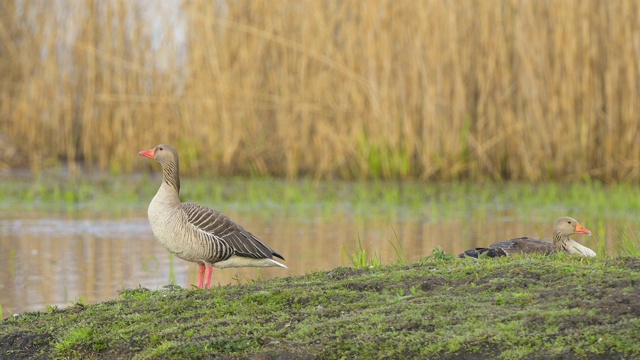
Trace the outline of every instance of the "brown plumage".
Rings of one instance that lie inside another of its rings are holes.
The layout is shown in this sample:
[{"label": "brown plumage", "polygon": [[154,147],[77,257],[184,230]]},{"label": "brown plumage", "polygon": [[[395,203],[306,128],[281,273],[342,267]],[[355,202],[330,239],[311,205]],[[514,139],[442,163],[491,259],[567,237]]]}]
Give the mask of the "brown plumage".
[{"label": "brown plumage", "polygon": [[277,261],[273,257],[284,259],[281,255],[271,249],[259,239],[223,214],[211,208],[190,203],[182,203],[179,198],[180,183],[179,170],[179,158],[176,150],[169,145],[161,144],[152,149],[139,152],[139,155],[154,159],[162,165],[163,180],[159,189],[149,205],[148,216],[154,235],[167,250],[186,261],[196,262],[199,266],[198,288],[210,288],[211,282],[212,267],[224,268],[229,267],[264,267],[277,266],[286,268],[286,266]]},{"label": "brown plumage", "polygon": [[591,231],[585,228],[574,219],[569,217],[561,217],[555,222],[553,232],[553,243],[542,240],[538,238],[524,237],[497,242],[485,248],[479,248],[468,250],[458,255],[462,258],[467,257],[477,258],[481,256],[495,257],[504,256],[508,256],[514,254],[525,254],[530,253],[549,254],[563,251],[572,254],[591,257],[597,255],[592,250],[572,240],[570,236],[574,234],[586,234],[590,235]]}]

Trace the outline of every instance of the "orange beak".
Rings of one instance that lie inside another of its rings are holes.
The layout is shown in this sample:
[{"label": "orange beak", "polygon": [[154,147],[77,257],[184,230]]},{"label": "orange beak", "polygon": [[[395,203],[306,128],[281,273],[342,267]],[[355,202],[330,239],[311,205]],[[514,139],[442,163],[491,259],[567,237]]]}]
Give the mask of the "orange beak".
[{"label": "orange beak", "polygon": [[144,151],[141,151],[138,153],[139,155],[153,159],[155,159],[155,148]]},{"label": "orange beak", "polygon": [[591,231],[583,227],[582,225],[578,224],[577,223],[575,233],[578,234],[582,234],[591,235]]}]

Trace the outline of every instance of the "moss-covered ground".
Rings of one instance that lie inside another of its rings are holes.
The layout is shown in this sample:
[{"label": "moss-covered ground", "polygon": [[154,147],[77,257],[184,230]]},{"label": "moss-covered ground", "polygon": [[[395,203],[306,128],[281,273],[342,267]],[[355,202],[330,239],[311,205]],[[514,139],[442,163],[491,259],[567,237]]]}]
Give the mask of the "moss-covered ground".
[{"label": "moss-covered ground", "polygon": [[68,358],[145,359],[168,358],[276,359],[407,358],[504,359],[611,359],[640,358],[640,258],[588,259],[557,255],[546,257],[519,257],[499,259],[456,259],[437,251],[416,263],[359,269],[339,268],[326,272],[314,272],[303,276],[218,287],[208,291],[170,286],[154,291],[142,288],[123,290],[118,299],[92,305],[77,304],[65,309],[50,308],[43,312],[25,313],[7,318],[0,323],[0,358]]}]

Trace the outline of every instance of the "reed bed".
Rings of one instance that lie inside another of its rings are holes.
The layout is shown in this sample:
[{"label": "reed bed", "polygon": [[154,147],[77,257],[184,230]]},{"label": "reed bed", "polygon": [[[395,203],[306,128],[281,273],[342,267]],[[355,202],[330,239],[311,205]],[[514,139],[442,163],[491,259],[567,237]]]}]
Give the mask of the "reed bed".
[{"label": "reed bed", "polygon": [[1,159],[6,167],[27,165],[34,171],[68,164],[70,170],[108,170],[116,174],[149,168],[149,163],[137,159],[136,152],[163,142],[175,144],[181,153],[184,171],[193,174],[245,175],[352,179],[385,178],[436,180],[524,180],[528,181],[598,179],[608,182],[640,180],[640,109],[637,102],[640,91],[640,4],[635,0],[539,1],[494,0],[484,1],[347,1],[130,1],[126,0],[30,1],[6,0],[0,6],[0,135],[24,157],[24,163]]}]

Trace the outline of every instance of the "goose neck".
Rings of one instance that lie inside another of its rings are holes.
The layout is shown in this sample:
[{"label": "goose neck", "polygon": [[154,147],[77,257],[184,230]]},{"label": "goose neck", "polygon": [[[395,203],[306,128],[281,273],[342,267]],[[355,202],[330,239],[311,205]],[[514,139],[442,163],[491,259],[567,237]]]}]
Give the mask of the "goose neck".
[{"label": "goose neck", "polygon": [[179,164],[176,160],[176,162],[167,162],[162,165],[163,175],[163,185],[167,184],[166,185],[174,189],[178,194],[180,190]]}]

